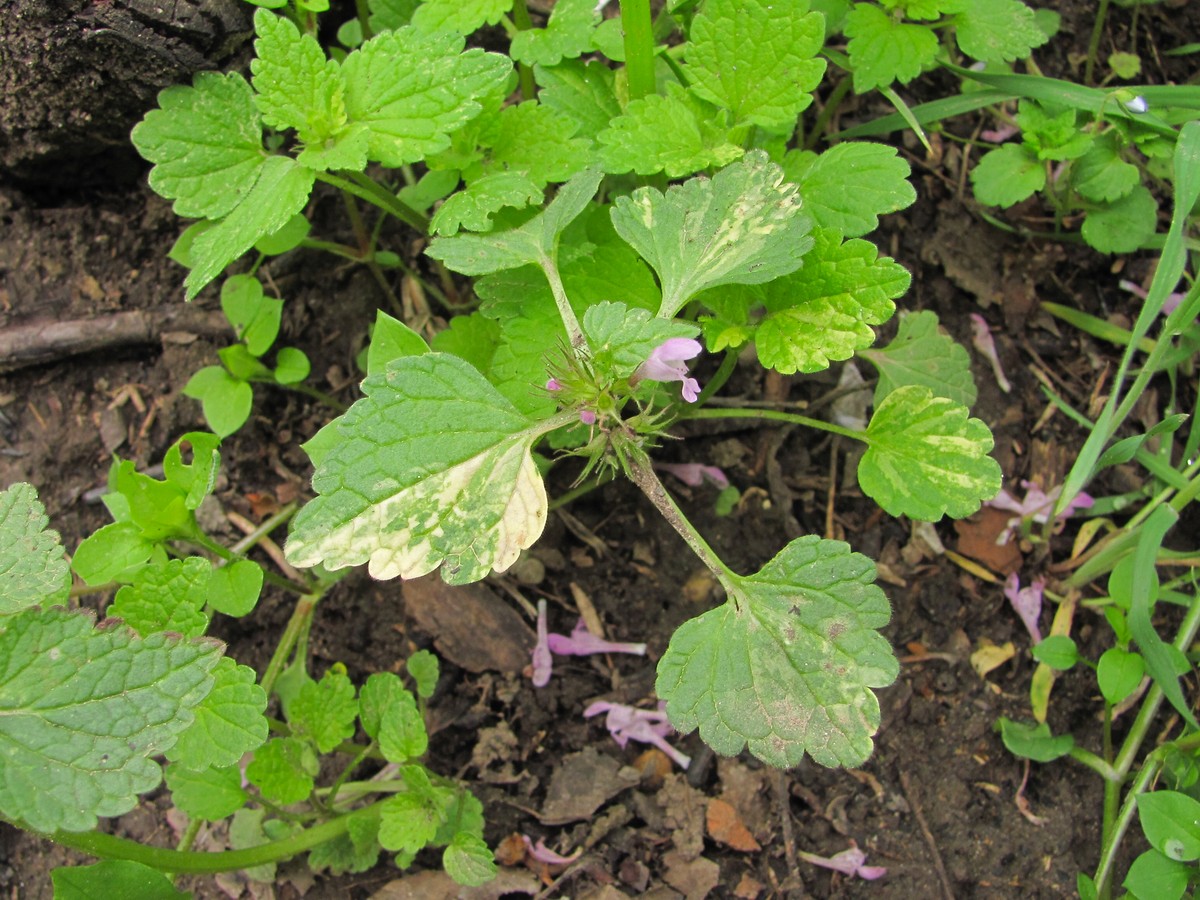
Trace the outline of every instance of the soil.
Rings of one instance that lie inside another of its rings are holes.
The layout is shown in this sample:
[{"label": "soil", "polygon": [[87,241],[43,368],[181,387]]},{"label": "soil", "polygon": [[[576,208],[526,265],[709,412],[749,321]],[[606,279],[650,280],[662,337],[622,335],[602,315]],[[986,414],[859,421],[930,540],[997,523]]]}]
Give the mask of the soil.
[{"label": "soil", "polygon": [[[547,897],[1073,897],[1076,872],[1093,869],[1099,850],[1100,780],[1067,762],[1029,767],[1006,752],[992,726],[1001,714],[1026,719],[1032,663],[1027,635],[998,584],[1011,569],[1031,578],[1070,552],[1069,530],[1048,552],[1022,546],[1007,561],[988,556],[996,581],[941,554],[929,532],[883,515],[845,478],[847,447],[793,429],[739,426],[694,430],[662,450],[665,459],[719,461],[743,497],[731,515],[715,515],[713,490],[672,485],[689,515],[736,571],[752,571],[802,532],[840,539],[876,559],[895,614],[885,633],[903,660],[899,679],[879,694],[883,718],[874,755],[859,771],[827,770],[809,762],[779,774],[749,758],[715,759],[693,734],[672,741],[695,760],[684,776],[656,751],[620,747],[582,709],[597,699],[643,704],[652,697],[654,664],[677,625],[718,602],[703,569],[632,486],[608,485],[555,514],[527,563],[515,573],[474,588],[450,589],[436,581],[378,584],[359,572],[342,581],[317,610],[310,671],[342,661],[356,680],[397,667],[415,648],[432,647],[442,655],[443,675],[432,703],[431,768],[470,780],[485,807],[491,846],[518,832],[564,852],[585,849],[565,871],[505,867],[500,886],[469,896]],[[204,315],[220,308],[210,288],[185,322],[164,314],[182,303],[182,271],[165,257],[181,225],[143,180],[55,184],[45,168],[0,182],[0,328],[108,317],[141,310],[163,324],[96,353],[76,353],[0,375],[0,485],[32,481],[68,548],[108,520],[96,497],[114,452],[149,467],[181,433],[203,427],[199,409],[180,389],[226,340]],[[1005,394],[982,357],[972,355],[980,396],[973,413],[991,426],[1007,485],[1026,477],[1057,485],[1083,438],[1080,430],[1048,409],[1038,378],[1049,378],[1076,407],[1088,409],[1115,351],[1053,321],[1037,304],[1048,299],[1117,320],[1131,309],[1117,277],[1145,282],[1154,261],[1148,256],[1114,260],[1069,243],[1022,241],[985,223],[964,192],[960,145],[935,135],[934,154],[896,137],[912,164],[919,202],[885,221],[873,239],[914,274],[903,309],[932,309],[952,336],[969,346],[972,312],[987,317],[1013,388]],[[284,340],[311,355],[315,385],[349,402],[356,396],[355,355],[384,296],[367,272],[313,253],[293,253],[269,262],[267,273],[287,301]],[[328,410],[296,393],[258,391],[252,421],[222,445],[221,511],[259,520],[272,505],[308,495],[308,463],[297,447],[329,419]],[[448,897],[436,855],[422,856],[402,881],[388,864],[353,877],[306,876],[303,866],[282,867],[275,886],[192,882],[196,896],[363,897]],[[522,671],[533,634],[513,595],[549,601],[551,630],[570,631],[581,607],[591,603],[612,639],[646,641],[648,655],[559,659],[551,685],[536,691]],[[0,824],[0,891],[15,898],[51,897],[49,870],[79,857]],[[216,630],[236,659],[262,667],[290,612],[290,597],[271,587],[248,620],[217,619]],[[1187,78],[1155,51],[1187,42],[1200,28],[1200,11],[1144,8],[1137,28],[1152,81]],[[1099,747],[1099,704],[1087,677],[1071,672],[1056,683],[1048,719],[1055,733],[1072,732],[1086,746]],[[819,401],[836,385],[836,374],[770,379],[749,364],[739,369],[725,393],[751,400]],[[1065,28],[1049,71],[1070,76],[1090,31],[1091,4],[1061,4]],[[156,797],[110,827],[144,842],[173,844],[166,798]],[[855,844],[889,873],[877,882],[850,879],[804,862],[798,853],[832,855]],[[318,193],[311,212],[323,237],[352,242],[337,197]],[[987,524],[941,522],[933,530],[945,547],[971,557]],[[981,677],[968,659],[981,645],[1013,642],[1012,659]],[[1128,47],[1131,12],[1114,6],[1105,47]],[[447,623],[446,609],[470,618],[484,610],[501,624],[465,633]],[[1085,654],[1098,655],[1102,634],[1085,615],[1075,632]],[[411,257],[420,249],[410,234],[394,233],[389,247]],[[1099,492],[1118,490],[1129,474],[1117,469]],[[552,493],[571,484],[565,465],[552,476]],[[239,534],[220,511],[213,520],[231,541]],[[848,108],[846,125],[882,110]],[[952,129],[969,135],[981,120],[966,119]],[[411,282],[393,288],[412,301]],[[100,610],[112,598],[86,598]]]}]

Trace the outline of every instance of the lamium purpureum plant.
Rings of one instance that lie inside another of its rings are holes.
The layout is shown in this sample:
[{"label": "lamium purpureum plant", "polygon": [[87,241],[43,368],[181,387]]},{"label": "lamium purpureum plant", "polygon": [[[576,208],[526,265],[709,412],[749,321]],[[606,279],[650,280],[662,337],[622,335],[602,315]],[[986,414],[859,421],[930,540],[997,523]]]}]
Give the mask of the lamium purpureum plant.
[{"label": "lamium purpureum plant", "polygon": [[[975,395],[964,351],[941,333],[931,312],[904,317],[890,345],[871,348],[911,278],[867,239],[882,216],[914,202],[908,165],[887,145],[850,141],[814,151],[794,139],[825,73],[826,20],[804,0],[711,0],[673,5],[653,21],[647,0],[628,0],[607,20],[590,0],[561,0],[542,29],[532,27],[524,3],[368,0],[333,52],[318,43],[316,2],[257,9],[251,75],[206,73],[165,91],[132,136],[151,163],[150,185],[192,222],[172,255],[189,269],[184,290],[191,299],[251,250],[250,268],[227,279],[221,295],[240,342],[188,388],[222,436],[238,429],[254,399],[250,382],[286,384],[305,367],[259,361],[275,340],[283,302],[262,290],[272,255],[308,247],[364,263],[390,298],[389,270],[403,266],[446,315],[447,327],[419,332],[381,311],[372,331],[361,398],[303,445],[314,465],[314,499],[271,520],[257,538],[291,518],[286,554],[302,580],[269,573],[201,530],[194,515],[215,482],[216,437],[189,434],[194,463],[168,453],[161,482],[119,463],[107,503],[115,521],[85,540],[71,562],[89,592],[118,584],[126,623],[149,607],[145,634],[40,607],[66,598],[56,549],[44,551],[55,584],[19,588],[0,625],[14,659],[41,659],[44,685],[86,671],[112,642],[154,650],[138,688],[158,701],[144,738],[109,734],[86,714],[73,743],[92,768],[36,758],[4,770],[0,816],[76,847],[172,873],[258,867],[307,851],[312,867],[359,872],[386,849],[405,867],[424,846],[442,847],[445,869],[464,883],[485,881],[492,870],[478,805],[464,788],[424,768],[423,702],[432,690],[427,661],[408,662],[413,687],[373,676],[357,689],[339,667],[309,678],[306,640],[318,601],[341,573],[361,564],[377,579],[438,574],[457,585],[509,568],[541,535],[550,507],[538,457],[580,467],[579,478],[629,477],[713,573],[727,601],[679,628],[658,664],[657,690],[672,724],[730,755],[746,749],[771,765],[858,765],[870,755],[880,716],[875,691],[895,679],[898,663],[880,632],[891,614],[871,561],[842,542],[801,536],[754,574],[735,573],[697,531],[654,473],[655,448],[681,419],[750,418],[801,424],[866,445],[856,470],[860,487],[889,513],[925,520],[968,515],[1001,487],[989,430],[968,412]],[[743,357],[784,375],[816,373],[857,356],[878,369],[873,417],[858,429],[778,410],[711,404]],[[203,634],[212,611],[245,615],[258,594],[257,576],[299,596],[292,618],[264,672],[243,671]],[[121,814],[157,785],[162,751],[175,804],[192,820],[180,851],[153,851],[90,830],[99,816]],[[61,733],[19,678],[5,676],[0,692],[13,742],[45,748]],[[305,212],[318,183],[342,196],[355,244],[313,237]],[[188,852],[198,821],[227,817],[241,849],[213,855]],[[398,223],[431,237],[426,259],[410,260],[383,248]],[[23,488],[12,502],[14,531],[43,542],[43,518]],[[509,56],[467,46],[466,35],[497,21],[512,28]],[[47,814],[22,772],[41,771],[52,795],[93,800]],[[319,782],[321,755],[349,755],[332,782]],[[352,781],[365,760],[382,758],[388,779]],[[236,696],[237,739],[215,728]],[[219,764],[181,745],[220,743]],[[263,712],[277,698],[283,718],[269,723]],[[735,45],[726,34],[772,35]],[[237,763],[252,751],[244,786]]]}]

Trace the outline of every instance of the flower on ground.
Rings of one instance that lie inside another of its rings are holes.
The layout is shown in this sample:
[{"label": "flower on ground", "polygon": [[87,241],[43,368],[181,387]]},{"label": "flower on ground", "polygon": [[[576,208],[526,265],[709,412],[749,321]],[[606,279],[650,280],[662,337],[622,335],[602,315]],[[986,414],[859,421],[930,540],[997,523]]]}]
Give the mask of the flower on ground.
[{"label": "flower on ground", "polygon": [[525,846],[528,857],[536,862],[554,866],[567,865],[573,862],[582,855],[583,849],[579,848],[570,856],[565,856],[558,854],[546,847],[544,839],[539,838],[535,845],[528,836],[522,834],[521,839]]},{"label": "flower on ground", "polygon": [[[1170,315],[1179,305],[1185,297],[1184,292],[1175,292],[1167,295],[1160,312],[1161,315]],[[1144,288],[1129,280],[1121,279],[1118,286],[1143,300],[1147,299],[1148,293]]]},{"label": "flower on ground", "polygon": [[625,748],[630,740],[655,746],[685,770],[689,767],[691,759],[668,743],[665,738],[674,731],[663,708],[665,704],[661,703],[658,711],[639,709],[627,705],[598,701],[588,706],[583,713],[586,719],[602,713],[608,713],[604,724],[620,747]]},{"label": "flower on ground", "polygon": [[682,383],[682,396],[686,402],[696,402],[701,387],[696,379],[689,377],[685,362],[699,355],[702,350],[701,344],[692,338],[669,338],[652,351],[649,357],[637,368],[631,379],[631,385],[645,379],[662,382],[678,381]]},{"label": "flower on ground", "polygon": [[997,382],[1002,391],[1006,393],[1011,392],[1011,385],[1004,372],[996,350],[989,326],[983,316],[973,312],[970,317],[972,323],[973,345],[989,362]]},{"label": "flower on ground", "polygon": [[548,632],[545,599],[538,602],[537,639],[533,652],[532,680],[535,687],[544,687],[550,680],[553,668],[553,655],[568,656],[578,656],[605,653],[626,653],[645,656],[646,643],[613,642],[603,639],[590,632],[582,618],[578,620],[570,636]]},{"label": "flower on ground", "polygon": [[729,487],[730,483],[728,478],[722,470],[715,466],[696,463],[655,463],[654,467],[674,476],[685,484],[694,487],[700,487],[707,480],[719,488],[723,489]]},{"label": "flower on ground", "polygon": [[1045,580],[1041,578],[1036,579],[1027,587],[1021,588],[1018,574],[1013,572],[1005,583],[1004,594],[1020,617],[1035,643],[1040,643],[1042,638],[1039,626],[1039,620],[1043,602],[1043,595]]},{"label": "flower on ground", "polygon": [[866,854],[856,846],[852,847],[831,857],[822,857],[818,855],[801,851],[797,855],[811,864],[868,880],[875,880],[887,874],[886,867],[864,865],[866,858]]},{"label": "flower on ground", "polygon": [[[998,538],[997,543],[1005,544],[1019,531],[1023,520],[1028,519],[1037,524],[1043,524],[1047,522],[1061,493],[1062,487],[1058,486],[1045,493],[1038,484],[1024,479],[1021,483],[1026,492],[1024,499],[1019,500],[1006,490],[1001,490],[995,498],[984,504],[990,507],[1014,512],[1018,515],[1008,520],[1006,529]],[[1090,508],[1094,501],[1088,494],[1081,492],[1076,494],[1057,517],[1055,521],[1062,521],[1080,509]]]}]

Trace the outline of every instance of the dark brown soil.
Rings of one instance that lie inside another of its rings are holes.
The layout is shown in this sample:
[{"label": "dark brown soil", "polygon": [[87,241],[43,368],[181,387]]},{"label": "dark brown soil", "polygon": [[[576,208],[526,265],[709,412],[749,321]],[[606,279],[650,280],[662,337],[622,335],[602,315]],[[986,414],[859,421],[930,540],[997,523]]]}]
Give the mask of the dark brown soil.
[{"label": "dark brown soil", "polygon": [[[707,489],[679,490],[685,509],[735,570],[752,571],[800,532],[838,538],[878,560],[895,615],[885,632],[904,661],[898,682],[880,694],[883,717],[875,754],[861,771],[826,770],[808,762],[780,776],[749,759],[715,760],[692,734],[674,742],[696,759],[686,778],[654,771],[660,759],[617,747],[598,723],[581,717],[595,698],[637,703],[653,696],[653,667],[675,626],[716,603],[701,567],[631,486],[610,485],[569,505],[569,518],[554,517],[534,555],[546,571],[493,586],[487,602],[508,603],[505,585],[549,601],[551,630],[570,631],[581,591],[594,604],[612,639],[647,641],[649,656],[560,660],[550,686],[536,691],[520,672],[473,671],[471,655],[424,628],[403,587],[352,574],[318,608],[310,670],[342,661],[356,680],[394,667],[418,646],[441,649],[444,674],[432,706],[431,767],[473,781],[486,809],[490,844],[518,831],[560,850],[588,849],[551,895],[578,897],[1073,897],[1076,872],[1092,870],[1099,850],[1100,781],[1068,762],[1028,767],[1005,751],[992,727],[999,716],[1028,717],[1029,638],[999,589],[927,547],[905,522],[885,517],[844,482],[845,448],[796,429],[697,430],[662,451],[667,459],[719,460],[744,496],[733,515],[718,517]],[[933,309],[954,338],[970,343],[969,313],[982,312],[992,325],[1014,391],[1002,393],[983,360],[973,356],[981,397],[973,412],[992,427],[1006,482],[1032,476],[1058,483],[1083,435],[1060,416],[1050,416],[1032,369],[1048,374],[1073,404],[1086,409],[1097,373],[1113,361],[1113,350],[1056,324],[1037,307],[1045,299],[1117,316],[1129,305],[1111,260],[1069,244],[1025,243],[984,224],[961,193],[959,146],[945,140],[932,158],[907,141],[920,200],[886,222],[874,240],[915,275],[902,309]],[[151,340],[0,375],[0,485],[32,481],[69,550],[107,517],[87,493],[103,484],[113,452],[152,465],[182,432],[204,426],[196,403],[180,394],[184,382],[224,344],[201,329],[169,328]],[[140,183],[109,189],[60,184],[49,193],[41,177],[0,187],[0,328],[181,305],[182,271],[165,257],[180,228],[167,205]],[[270,263],[269,272],[287,301],[285,339],[312,356],[315,385],[348,400],[354,397],[354,357],[383,298],[368,274],[314,254],[292,254]],[[297,445],[326,422],[329,412],[298,395],[260,390],[251,422],[223,445],[222,507],[253,519],[257,502],[306,496],[309,468]],[[50,898],[49,870],[73,855],[0,824],[0,891],[12,897]],[[548,793],[584,750],[611,760],[604,805],[563,825],[542,824]],[[270,587],[249,621],[218,621],[217,631],[240,661],[262,666],[290,613],[290,598]],[[1049,714],[1052,728],[1099,747],[1098,703],[1087,677],[1071,673],[1056,684]],[[278,897],[366,897],[384,888],[398,873],[383,865],[354,878],[280,879]],[[765,381],[747,365],[728,386],[733,396],[814,401],[833,387],[834,375]],[[849,880],[796,859],[798,851],[832,856],[853,842],[889,874],[877,882]],[[704,809],[712,797],[731,803],[762,849],[736,850],[704,835]],[[112,824],[120,833],[164,845],[174,841],[162,799]],[[1141,13],[1142,45],[1175,46],[1194,34],[1155,9]],[[968,662],[971,652],[987,642],[1016,644],[1015,658],[981,678]],[[336,198],[320,195],[312,210],[324,237],[350,240]],[[1087,15],[1067,9],[1065,46],[1085,46],[1091,6]],[[1109,41],[1115,48],[1128,38],[1129,10],[1115,10]],[[506,896],[526,896],[538,888],[513,869]],[[421,881],[383,896],[442,896]],[[1134,257],[1119,276],[1142,279],[1153,260]],[[936,526],[947,549],[962,549],[953,522]],[[1036,575],[1050,559],[1031,552],[1021,571]],[[411,235],[395,234],[391,249],[411,255]],[[202,897],[224,896],[211,882],[188,885]],[[551,479],[562,490],[573,476],[567,463]],[[203,310],[218,309],[211,289],[195,302]],[[413,870],[436,870],[438,858],[421,856]],[[1084,617],[1078,634],[1086,652],[1091,623]],[[622,790],[621,765],[640,770]]]}]

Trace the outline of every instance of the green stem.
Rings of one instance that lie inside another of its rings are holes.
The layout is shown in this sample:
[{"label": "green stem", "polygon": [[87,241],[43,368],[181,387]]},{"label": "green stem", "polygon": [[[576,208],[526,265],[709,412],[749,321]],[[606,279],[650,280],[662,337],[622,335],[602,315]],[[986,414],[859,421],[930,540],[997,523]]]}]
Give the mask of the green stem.
[{"label": "green stem", "polygon": [[555,260],[549,256],[543,255],[539,260],[539,264],[545,273],[550,285],[558,310],[568,333],[572,349],[577,352],[587,347],[587,343],[578,320],[566,294]]},{"label": "green stem", "polygon": [[369,22],[370,14],[368,0],[355,0],[356,12],[356,16],[359,22],[364,42],[370,39],[373,35]]},{"label": "green stem", "polygon": [[803,145],[806,149],[813,149],[823,134],[852,85],[852,76],[846,75],[838,81],[814,123]]},{"label": "green stem", "polygon": [[261,865],[287,860],[345,833],[352,816],[362,816],[365,810],[377,810],[383,800],[369,806],[304,830],[285,839],[245,849],[217,852],[184,851],[147,846],[129,839],[94,831],[79,833],[56,832],[46,837],[59,844],[101,858],[138,862],[161,871],[186,874],[209,874],[251,868]]},{"label": "green stem", "polygon": [[863,442],[870,442],[865,432],[847,428],[830,423],[797,414],[773,410],[766,410],[743,408],[721,408],[717,409],[701,409],[686,411],[679,417],[683,419],[705,419],[746,418],[782,421],[814,428]]},{"label": "green stem", "polygon": [[728,568],[696,530],[676,504],[654,472],[649,458],[639,449],[631,449],[626,456],[626,470],[629,476],[725,588],[730,597],[737,597],[736,584],[739,577]]},{"label": "green stem", "polygon": [[428,230],[428,218],[410,207],[389,191],[362,173],[348,173],[350,180],[328,173],[316,173],[317,180],[322,181],[376,206],[423,233]]},{"label": "green stem", "polygon": [[[525,63],[518,63],[517,67],[519,76],[520,90],[524,100],[534,100],[537,95],[532,69]],[[526,0],[514,0],[511,12],[514,23],[519,31],[529,30],[533,28],[533,24],[529,12]]]},{"label": "green stem", "polygon": [[1081,747],[1074,747],[1070,752],[1071,758],[1095,772],[1108,782],[1115,781],[1119,783],[1120,777],[1111,764],[1099,756]]},{"label": "green stem", "polygon": [[320,601],[321,593],[302,595],[297,601],[292,615],[260,682],[261,686],[269,697],[275,682],[285,667],[293,649],[302,632],[309,626],[316,604]]},{"label": "green stem", "polygon": [[246,535],[231,547],[231,552],[240,556],[243,555],[255,546],[265,537],[289,520],[296,512],[298,508],[298,503],[293,501],[262,522],[255,530]]},{"label": "green stem", "polygon": [[339,414],[345,413],[350,407],[328,394],[304,383],[282,384],[275,382],[270,382],[281,388],[306,395],[315,399],[327,406]]},{"label": "green stem", "polygon": [[621,0],[620,4],[626,62],[626,72],[630,101],[656,94],[656,81],[654,69],[655,52],[652,19],[649,0]]},{"label": "green stem", "polygon": [[376,746],[376,741],[371,741],[344,767],[332,786],[324,802],[332,809],[336,801],[339,792],[355,769],[364,761]]},{"label": "green stem", "polygon": [[305,238],[300,246],[307,248],[320,250],[359,263],[363,262],[363,258],[359,250],[345,244],[317,239]]},{"label": "green stem", "polygon": [[737,350],[729,349],[722,360],[718,369],[708,381],[697,398],[696,403],[697,407],[703,406],[710,397],[722,388],[731,376],[736,367],[739,354]]},{"label": "green stem", "polygon": [[1099,7],[1094,22],[1089,42],[1084,75],[1084,84],[1089,86],[1093,85],[1093,77],[1101,40],[1106,19],[1110,0],[1099,0]]}]

